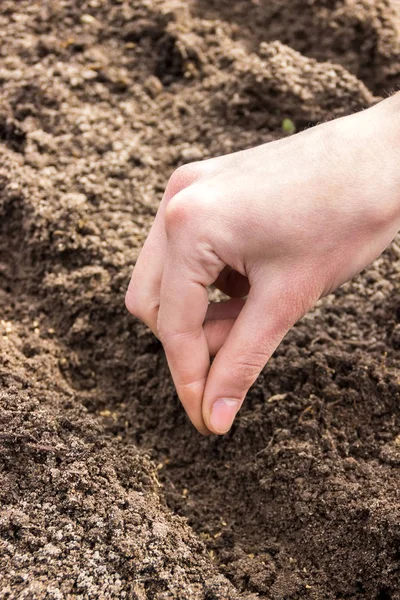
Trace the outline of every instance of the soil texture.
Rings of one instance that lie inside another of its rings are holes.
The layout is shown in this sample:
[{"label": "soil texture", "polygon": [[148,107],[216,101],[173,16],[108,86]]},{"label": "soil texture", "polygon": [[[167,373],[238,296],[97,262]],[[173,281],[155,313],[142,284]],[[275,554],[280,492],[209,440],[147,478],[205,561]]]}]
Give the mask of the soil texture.
[{"label": "soil texture", "polygon": [[257,600],[400,600],[400,239],[363,274],[324,300],[288,334],[253,388],[229,435],[203,438],[190,426],[178,401],[159,342],[123,306],[130,274],[171,172],[181,164],[234,151],[283,137],[283,119],[290,119],[297,130],[368,107],[400,85],[398,2],[386,0],[295,0],[291,2],[259,0],[165,0],[1,0],[0,11],[0,599]]}]

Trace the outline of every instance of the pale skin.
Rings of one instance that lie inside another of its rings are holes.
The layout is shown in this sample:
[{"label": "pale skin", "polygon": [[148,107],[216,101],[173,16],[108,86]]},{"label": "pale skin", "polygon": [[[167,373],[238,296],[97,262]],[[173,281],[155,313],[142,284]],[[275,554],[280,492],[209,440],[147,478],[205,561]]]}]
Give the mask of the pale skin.
[{"label": "pale skin", "polygon": [[[382,253],[400,230],[400,93],[365,111],[315,127],[297,135],[240,152],[183,166],[173,173],[163,197],[152,228],[136,263],[126,296],[126,306],[131,313],[145,322],[162,342],[178,395],[193,425],[203,434],[223,434],[228,431],[251,386],[289,329],[322,298],[353,277]],[[214,285],[232,298],[223,303],[208,303],[207,286]]]}]

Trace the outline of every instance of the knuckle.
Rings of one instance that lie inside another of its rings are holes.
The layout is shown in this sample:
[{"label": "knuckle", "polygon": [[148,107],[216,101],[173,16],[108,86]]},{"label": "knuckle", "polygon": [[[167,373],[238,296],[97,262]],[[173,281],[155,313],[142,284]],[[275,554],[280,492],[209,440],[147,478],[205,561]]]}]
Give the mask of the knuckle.
[{"label": "knuckle", "polygon": [[207,216],[207,203],[202,196],[199,189],[194,188],[189,190],[183,190],[173,197],[168,203],[165,210],[165,226],[167,234],[177,229],[186,229],[190,227],[192,232],[194,228],[198,233],[199,223],[204,229],[205,221],[204,217]]},{"label": "knuckle", "polygon": [[167,188],[170,195],[174,195],[186,188],[197,180],[200,175],[201,175],[202,169],[199,163],[196,162],[183,165],[177,168],[172,174],[169,180]]},{"label": "knuckle", "polygon": [[179,193],[170,200],[166,208],[165,215],[165,226],[167,233],[173,231],[177,228],[180,228],[189,222],[191,211],[191,207],[186,194]]},{"label": "knuckle", "polygon": [[163,319],[161,317],[161,311],[160,311],[157,318],[157,329],[159,338],[162,344],[165,345],[169,338],[170,334],[170,328],[165,324]]},{"label": "knuckle", "polygon": [[168,323],[165,323],[163,319],[158,318],[157,325],[158,332],[159,334],[159,338],[165,347],[170,348],[168,347],[179,345],[186,342],[198,337],[199,332],[185,331],[177,331],[172,328]]},{"label": "knuckle", "polygon": [[212,224],[213,229],[218,213],[218,197],[214,190],[200,183],[196,184],[179,192],[170,199],[165,210],[165,225],[167,232],[175,227],[188,226],[190,225],[198,231],[200,223],[202,230],[206,230]]},{"label": "knuckle", "polygon": [[125,297],[125,305],[128,311],[134,316],[143,320],[142,317],[143,313],[142,306],[137,295],[130,286],[127,291]]},{"label": "knuckle", "polygon": [[154,316],[158,311],[158,303],[151,301],[135,290],[134,286],[131,284],[128,289],[125,296],[125,305],[128,311],[134,316],[150,326],[151,326],[154,320]]}]

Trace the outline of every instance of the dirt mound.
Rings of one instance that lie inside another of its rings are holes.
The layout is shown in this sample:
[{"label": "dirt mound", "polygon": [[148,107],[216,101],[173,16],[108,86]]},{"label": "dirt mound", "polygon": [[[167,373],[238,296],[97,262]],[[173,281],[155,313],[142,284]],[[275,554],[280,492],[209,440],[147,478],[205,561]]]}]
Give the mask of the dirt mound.
[{"label": "dirt mound", "polygon": [[[223,597],[234,597],[232,588],[211,564],[202,544],[182,521],[171,514],[160,500],[159,484],[156,478],[155,469],[138,450],[106,435],[103,427],[89,416],[86,409],[77,405],[69,389],[51,382],[42,371],[50,368],[51,356],[31,360],[36,353],[54,355],[54,345],[47,351],[33,342],[26,341],[21,350],[13,345],[13,331],[7,337],[8,364],[2,370],[0,456],[2,467],[0,495],[2,507],[0,515],[0,541],[2,580],[0,594],[1,598],[144,598],[147,592],[160,598],[175,596],[185,598],[200,597],[216,588]],[[35,373],[40,373],[42,380],[38,386],[31,382]]]},{"label": "dirt mound", "polygon": [[224,19],[234,24],[234,35],[236,39],[243,39],[250,50],[257,51],[260,42],[279,40],[306,55],[321,61],[329,61],[340,64],[366,83],[377,94],[387,94],[398,88],[400,80],[400,10],[397,0],[314,0],[310,1],[298,0],[289,3],[281,0],[250,0],[233,3],[228,0],[190,0],[193,12],[203,17]]},{"label": "dirt mound", "polygon": [[[281,3],[257,3],[243,27],[234,22],[249,9],[249,2],[238,2],[230,12],[210,1],[189,6],[183,2],[72,1],[49,3],[4,1],[0,9],[0,158],[0,498],[0,598],[211,598],[336,599],[398,600],[400,596],[399,565],[399,517],[400,313],[399,306],[400,248],[396,243],[362,276],[326,300],[290,332],[252,390],[232,432],[223,438],[201,438],[188,422],[177,400],[159,342],[126,312],[123,300],[130,273],[172,169],[183,163],[237,150],[280,137],[284,118],[290,118],[298,129],[366,107],[377,100],[356,74],[376,91],[396,73],[397,34],[394,8],[384,2],[358,3],[361,21],[353,20],[352,3],[296,3],[291,14]],[[359,29],[358,22],[371,22],[377,45],[372,63],[366,47],[349,37],[339,60],[336,37],[329,31],[355,31],[367,43],[369,29]],[[290,36],[294,13],[308,35],[308,48],[295,43]],[[275,5],[274,35],[258,36]],[[254,52],[244,41],[252,31],[257,45]],[[323,40],[317,39],[323,23],[329,29]],[[333,57],[338,64],[316,62]]]}]

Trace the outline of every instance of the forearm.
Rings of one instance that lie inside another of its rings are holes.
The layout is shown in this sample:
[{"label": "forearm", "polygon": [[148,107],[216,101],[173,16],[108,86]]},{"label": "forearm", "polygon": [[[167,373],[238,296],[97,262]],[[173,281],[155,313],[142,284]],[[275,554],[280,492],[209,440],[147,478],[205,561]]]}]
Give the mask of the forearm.
[{"label": "forearm", "polygon": [[338,152],[342,157],[344,152],[348,155],[348,162],[347,173],[349,185],[354,189],[366,206],[371,206],[372,210],[376,212],[376,219],[397,222],[400,229],[400,91],[367,110],[337,121],[337,136]]}]

